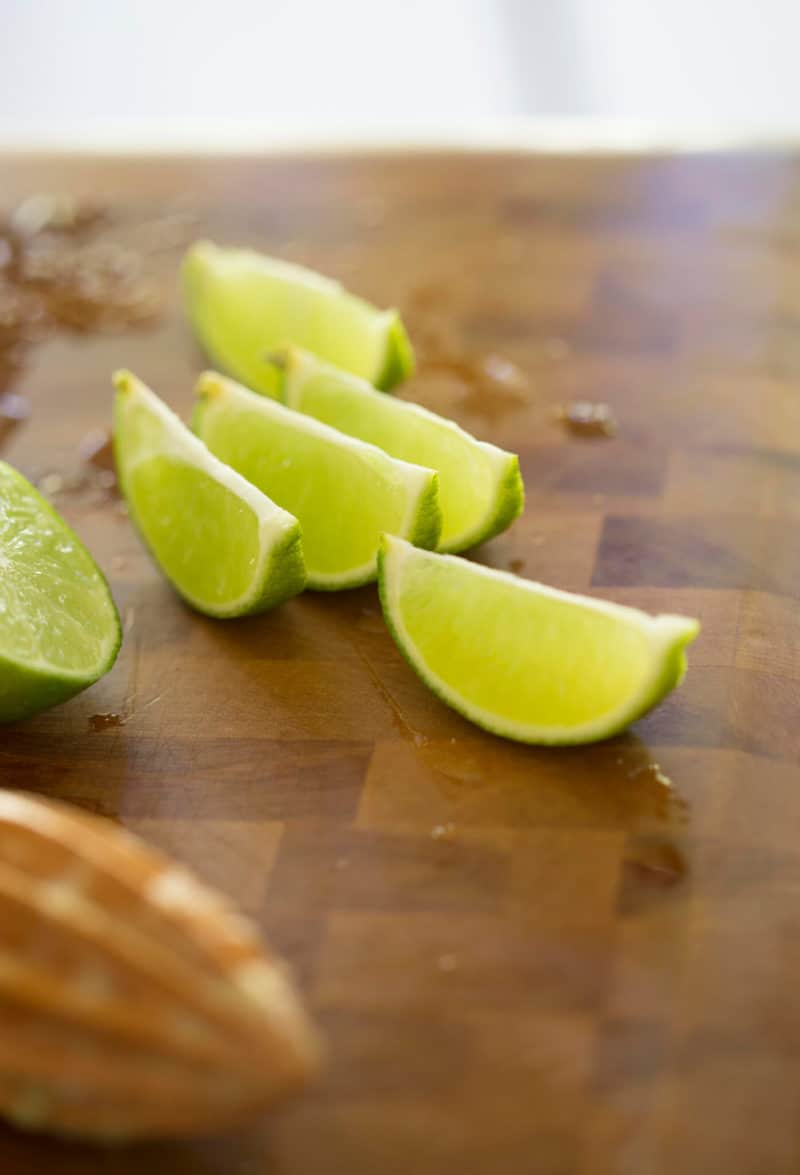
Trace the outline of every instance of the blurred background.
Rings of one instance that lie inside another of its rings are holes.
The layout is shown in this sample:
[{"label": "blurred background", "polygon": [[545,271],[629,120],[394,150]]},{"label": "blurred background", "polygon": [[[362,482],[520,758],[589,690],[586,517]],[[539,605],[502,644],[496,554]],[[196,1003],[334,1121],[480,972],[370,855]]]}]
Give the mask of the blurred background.
[{"label": "blurred background", "polygon": [[372,137],[440,136],[448,129],[475,132],[525,119],[618,121],[640,127],[681,127],[686,134],[791,134],[800,128],[800,75],[796,61],[800,36],[799,0],[403,0],[104,0],[0,0],[0,141],[8,143],[152,142],[253,141],[369,132]]}]

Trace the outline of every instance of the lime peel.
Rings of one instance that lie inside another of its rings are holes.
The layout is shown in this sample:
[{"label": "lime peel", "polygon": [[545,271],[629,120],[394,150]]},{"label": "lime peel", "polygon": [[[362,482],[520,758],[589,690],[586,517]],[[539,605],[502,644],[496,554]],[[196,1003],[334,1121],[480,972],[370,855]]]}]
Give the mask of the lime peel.
[{"label": "lime peel", "polygon": [[65,700],[94,683],[112,667],[120,647],[122,636],[119,617],[105,579],[86,548],[55,510],[18,471],[0,461],[0,682],[0,721],[6,722],[24,718]]},{"label": "lime peel", "polygon": [[222,248],[208,241],[198,241],[188,250],[183,263],[183,284],[186,309],[196,335],[213,362],[250,387],[267,395],[277,395],[274,371],[262,361],[265,351],[294,342],[387,390],[412,373],[414,365],[412,346],[396,310],[380,310],[346,290],[337,282],[304,267],[246,249]]},{"label": "lime peel", "polygon": [[561,591],[454,557],[419,551],[394,536],[383,535],[379,557],[379,589],[386,622],[400,650],[417,673],[440,699],[483,728],[519,742],[553,745],[581,744],[613,736],[645,714],[682,680],[686,669],[685,649],[700,631],[698,621],[674,615],[653,617],[632,608]]},{"label": "lime peel", "polygon": [[300,414],[269,398],[257,395],[230,379],[208,371],[197,381],[198,402],[194,419],[195,430],[212,451],[299,517],[303,530],[309,587],[321,590],[338,590],[362,585],[377,578],[377,547],[381,532],[388,527],[417,545],[435,546],[440,532],[441,515],[438,503],[438,478],[434,470],[392,458],[376,447],[346,435],[306,415]]},{"label": "lime peel", "polygon": [[176,589],[195,609],[218,618],[242,616],[275,607],[304,589],[306,579],[299,522],[215,456],[146,385],[128,371],[119,371],[113,376],[117,392],[115,407],[115,447],[121,487],[133,519],[150,551]]},{"label": "lime peel", "polygon": [[454,553],[479,544],[506,529],[524,508],[524,492],[517,456],[486,442],[479,441],[454,422],[412,402],[382,395],[364,380],[323,361],[295,346],[269,357],[279,372],[280,396],[285,404],[361,440],[377,445],[392,456],[436,469],[439,475],[439,494],[443,520],[438,549]]}]

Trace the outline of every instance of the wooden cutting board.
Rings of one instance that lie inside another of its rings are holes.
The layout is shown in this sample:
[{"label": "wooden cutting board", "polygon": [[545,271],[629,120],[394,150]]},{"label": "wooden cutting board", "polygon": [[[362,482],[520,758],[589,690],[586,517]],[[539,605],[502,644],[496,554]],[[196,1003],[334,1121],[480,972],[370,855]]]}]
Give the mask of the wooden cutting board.
[{"label": "wooden cutting board", "polygon": [[[625,737],[589,749],[550,751],[518,747],[484,734],[441,705],[411,674],[384,630],[374,589],[304,597],[261,619],[216,624],[189,613],[159,577],[112,497],[62,492],[57,501],[108,574],[127,628],[123,653],[110,677],[67,705],[0,733],[1,783],[57,796],[112,816],[175,853],[243,904],[290,960],[330,1043],[330,1067],[313,1090],[248,1134],[210,1142],[152,1146],[109,1154],[0,1132],[2,1172],[230,1175],[426,1175],[790,1173],[800,1165],[800,612],[800,164],[791,156],[595,159],[505,155],[379,156],[358,158],[2,159],[2,201],[60,191],[106,199],[123,219],[176,215],[181,228],[147,257],[169,297],[164,316],[149,330],[82,338],[61,333],[35,347],[15,389],[31,399],[32,417],[12,435],[3,455],[32,475],[70,473],[85,433],[109,423],[111,369],[128,365],[183,411],[202,361],[180,316],[176,277],[181,233],[254,246],[322,269],[380,304],[400,306],[423,359],[407,394],[521,455],[528,509],[510,531],[475,554],[481,560],[549,583],[653,609],[694,613],[704,623],[684,686]],[[614,438],[575,436],[557,414],[575,399],[607,403],[619,424]],[[118,713],[121,725],[91,719]]]}]

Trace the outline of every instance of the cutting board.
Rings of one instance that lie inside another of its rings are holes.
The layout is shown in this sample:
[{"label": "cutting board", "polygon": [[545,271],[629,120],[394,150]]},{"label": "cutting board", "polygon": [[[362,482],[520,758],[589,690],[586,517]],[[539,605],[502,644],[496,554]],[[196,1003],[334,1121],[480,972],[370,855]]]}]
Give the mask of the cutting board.
[{"label": "cutting board", "polygon": [[[526,749],[481,732],[439,703],[411,673],[384,629],[374,587],[337,595],[307,594],[263,618],[213,623],[187,611],[156,572],[112,495],[63,492],[56,500],[108,574],[127,633],[112,674],[69,704],[0,732],[2,785],[45,793],[111,816],[177,855],[241,903],[290,962],[330,1045],[330,1062],[316,1086],[252,1130],[230,1138],[102,1152],[0,1132],[2,1172],[221,1175],[426,1175],[790,1173],[800,1166],[800,618],[800,165],[791,156],[623,158],[380,154],[369,156],[137,159],[7,157],[0,162],[3,202],[58,191],[101,198],[123,219],[179,214],[180,229],[149,256],[167,301],[161,317],[135,331],[84,337],[61,333],[37,344],[14,389],[30,399],[31,418],[11,436],[2,454],[32,476],[69,474],[86,433],[109,424],[111,369],[129,366],[182,412],[203,362],[181,317],[177,281],[181,233],[256,247],[319,268],[380,305],[398,305],[420,352],[420,373],[402,392],[520,455],[528,496],[524,517],[473,557],[559,587],[703,621],[684,685],[623,738],[581,750]],[[572,401],[603,402],[617,421],[615,436],[580,436],[561,417]]]}]

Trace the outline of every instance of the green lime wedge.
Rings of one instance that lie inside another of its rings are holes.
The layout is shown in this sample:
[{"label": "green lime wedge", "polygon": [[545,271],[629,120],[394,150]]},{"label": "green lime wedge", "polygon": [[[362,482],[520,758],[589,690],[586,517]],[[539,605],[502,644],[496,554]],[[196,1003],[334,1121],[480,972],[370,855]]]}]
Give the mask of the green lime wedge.
[{"label": "green lime wedge", "polygon": [[306,584],[299,522],[243,478],[214,457],[151,390],[128,371],[113,376],[117,392],[114,415],[115,452],[121,487],[133,521],[161,569],[182,597],[197,610],[220,619],[266,611],[300,592]]},{"label": "green lime wedge", "polygon": [[118,615],[105,580],[89,553],[49,503],[13,468],[0,461],[0,722],[21,719],[65,700],[94,683],[112,667],[120,647],[121,631]]},{"label": "green lime wedge", "polygon": [[265,353],[293,342],[387,390],[413,372],[413,351],[396,310],[381,311],[348,292],[338,283],[302,267],[248,250],[221,248],[209,242],[198,242],[187,253],[182,267],[186,309],[196,335],[214,363],[250,387],[269,395],[277,395],[278,384],[274,369],[264,363]]},{"label": "green lime wedge", "polygon": [[197,389],[199,397],[193,427],[210,450],[299,518],[302,527],[309,588],[332,590],[353,587],[376,579],[377,553],[381,531],[390,530],[422,546],[435,547],[440,532],[441,518],[437,494],[438,477],[432,470],[394,459],[379,449],[341,433],[309,417],[294,412],[275,401],[254,394],[233,381],[211,372],[201,376]]},{"label": "green lime wedge", "polygon": [[474,723],[507,738],[535,744],[581,744],[611,737],[647,712],[681,681],[686,669],[685,649],[700,630],[696,620],[667,615],[653,617],[631,608],[563,592],[451,556],[421,551],[396,537],[383,536],[379,559],[379,585],[385,619],[402,653],[428,686],[444,701]]},{"label": "green lime wedge", "polygon": [[453,422],[415,404],[383,395],[365,381],[292,346],[272,359],[282,376],[281,398],[284,403],[348,434],[378,446],[393,457],[436,469],[439,476],[439,498],[442,514],[442,528],[438,548],[443,551],[458,552],[478,544],[506,529],[522,510],[525,496],[517,456],[476,439]]}]

